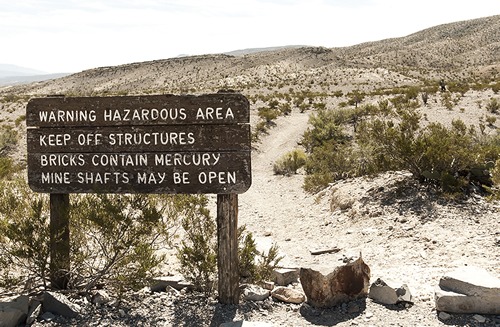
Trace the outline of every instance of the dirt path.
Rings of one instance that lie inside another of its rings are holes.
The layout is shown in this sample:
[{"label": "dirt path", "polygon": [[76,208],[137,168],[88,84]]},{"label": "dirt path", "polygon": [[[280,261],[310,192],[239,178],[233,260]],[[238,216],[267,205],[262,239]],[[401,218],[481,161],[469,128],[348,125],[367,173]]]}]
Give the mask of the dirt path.
[{"label": "dirt path", "polygon": [[305,264],[309,255],[308,248],[304,244],[312,245],[316,242],[313,230],[317,229],[322,223],[327,212],[324,206],[315,203],[315,197],[304,192],[302,188],[304,176],[300,174],[287,177],[273,174],[273,163],[284,154],[297,147],[303,133],[307,128],[309,114],[297,112],[285,117],[280,117],[277,121],[277,126],[270,130],[270,134],[263,136],[257,150],[253,151],[252,162],[252,186],[248,191],[240,196],[239,225],[246,225],[247,229],[253,233],[258,243],[263,247],[269,247],[273,243],[277,243],[282,252],[287,255],[282,264],[296,267]]}]

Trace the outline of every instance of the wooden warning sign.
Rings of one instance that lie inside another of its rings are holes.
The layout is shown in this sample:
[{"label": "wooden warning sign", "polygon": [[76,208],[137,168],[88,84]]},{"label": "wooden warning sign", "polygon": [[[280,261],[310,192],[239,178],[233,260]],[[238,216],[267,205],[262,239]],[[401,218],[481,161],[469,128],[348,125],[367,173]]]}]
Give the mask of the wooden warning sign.
[{"label": "wooden warning sign", "polygon": [[245,192],[251,186],[251,153],[248,99],[238,93],[218,93],[198,96],[184,95],[119,96],[113,97],[58,97],[36,98],[29,101],[27,108],[28,181],[31,188],[36,192],[63,193],[203,193],[225,194]]}]

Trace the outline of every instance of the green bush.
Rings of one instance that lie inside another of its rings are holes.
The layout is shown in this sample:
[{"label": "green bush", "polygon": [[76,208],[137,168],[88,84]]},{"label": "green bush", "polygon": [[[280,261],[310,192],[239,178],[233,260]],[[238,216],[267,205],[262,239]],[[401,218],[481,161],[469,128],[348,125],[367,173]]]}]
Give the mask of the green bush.
[{"label": "green bush", "polygon": [[[423,127],[420,124],[420,115],[410,108],[402,108],[401,103],[392,101],[395,107],[394,111],[390,110],[385,102],[380,102],[379,110],[369,109],[356,115],[362,118],[355,129],[354,137],[348,138],[341,131],[349,123],[348,114],[331,113],[313,116],[310,127],[304,134],[304,145],[310,152],[305,166],[307,175],[304,184],[305,191],[317,192],[335,180],[393,170],[408,170],[421,182],[434,184],[447,193],[462,192],[471,183],[478,185],[489,185],[491,181],[488,176],[478,172],[488,170],[488,162],[495,162],[500,152],[500,147],[497,141],[477,135],[475,128],[465,126],[462,121],[455,120],[449,128],[435,122]],[[380,116],[374,116],[377,111]]]},{"label": "green bush", "polygon": [[246,225],[239,228],[238,233],[239,247],[238,245],[239,268],[240,278],[246,282],[252,282],[257,283],[263,281],[268,281],[272,278],[272,273],[278,266],[283,257],[279,255],[279,250],[276,244],[272,245],[268,252],[258,252],[255,240],[252,233],[246,231]]},{"label": "green bush", "polygon": [[500,108],[500,104],[497,99],[498,98],[491,98],[489,102],[486,104],[486,108],[488,112],[492,113],[496,113],[498,112]]},{"label": "green bush", "polygon": [[182,220],[182,225],[185,235],[178,250],[177,255],[181,265],[181,272],[197,289],[210,295],[216,288],[217,272],[217,255],[216,232],[216,223],[205,207],[208,201],[205,196],[199,196],[193,205]]},{"label": "green bush", "polygon": [[[139,289],[148,284],[163,262],[163,256],[157,251],[168,245],[180,226],[180,218],[205,214],[206,200],[195,196],[185,195],[146,195],[142,194],[128,195],[89,194],[87,195],[72,195],[70,203],[71,257],[70,287],[88,290],[103,284],[119,293],[127,289]],[[30,281],[30,289],[47,285],[49,270],[49,240],[50,242],[48,195],[31,193],[24,179],[20,178],[12,181],[0,180],[0,274],[6,281],[20,283]]]},{"label": "green bush", "polygon": [[14,174],[20,170],[20,167],[14,163],[13,159],[7,156],[0,156],[0,180],[2,179],[6,179],[11,178]]},{"label": "green bush", "polygon": [[304,132],[301,143],[305,148],[307,152],[312,152],[314,148],[322,146],[325,142],[329,142],[331,140],[335,140],[340,143],[346,140],[348,137],[342,125],[348,118],[343,113],[350,109],[337,111],[324,109],[326,110],[319,110],[309,117],[309,123],[311,126]]},{"label": "green bush", "polygon": [[2,125],[0,128],[0,154],[7,152],[11,150],[16,146],[18,139],[18,135],[17,131],[10,126],[8,125]]},{"label": "green bush", "polygon": [[85,195],[76,195],[71,198],[72,205],[70,210],[73,251],[71,260],[75,268],[73,284],[83,286],[88,290],[105,281],[119,292],[127,288],[137,289],[146,285],[163,260],[163,256],[156,254],[158,250],[168,242],[173,230],[178,223],[177,215],[182,215],[189,210],[190,202],[180,197],[164,195],[131,194],[127,195],[105,194],[89,194]]},{"label": "green bush", "polygon": [[22,177],[11,180],[0,180],[0,269],[5,281],[30,282],[29,284],[46,286],[48,274],[49,256],[49,227],[48,204],[48,196],[41,194],[33,194]]},{"label": "green bush", "polygon": [[271,108],[265,107],[263,108],[258,109],[258,115],[260,118],[268,123],[269,123],[276,119],[279,115],[279,111],[280,110]]},{"label": "green bush", "polygon": [[306,162],[306,155],[303,151],[299,149],[295,149],[285,154],[279,159],[274,163],[273,168],[274,174],[287,175],[296,174],[298,169],[304,166]]}]

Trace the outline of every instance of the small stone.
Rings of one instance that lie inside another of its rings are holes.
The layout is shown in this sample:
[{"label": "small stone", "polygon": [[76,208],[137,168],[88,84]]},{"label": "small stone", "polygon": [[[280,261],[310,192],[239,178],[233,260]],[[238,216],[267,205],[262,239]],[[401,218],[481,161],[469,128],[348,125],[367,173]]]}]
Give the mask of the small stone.
[{"label": "small stone", "polygon": [[300,291],[285,287],[276,287],[271,294],[273,298],[288,303],[300,304],[304,302],[306,298],[304,294]]},{"label": "small stone", "polygon": [[41,320],[49,322],[55,319],[56,316],[51,312],[45,312],[40,316]]},{"label": "small stone", "polygon": [[221,327],[273,327],[273,325],[269,323],[263,322],[259,322],[239,321],[235,321],[237,322],[233,322],[223,323],[218,326]]},{"label": "small stone", "polygon": [[484,323],[486,322],[486,318],[484,316],[478,315],[477,314],[473,316],[473,319],[480,323]]},{"label": "small stone", "polygon": [[299,270],[297,269],[288,269],[284,268],[282,269],[277,269],[273,271],[273,276],[275,284],[279,286],[286,286],[293,283],[298,281],[299,275]]},{"label": "small stone", "polygon": [[121,318],[122,316],[122,318],[126,316],[126,314],[124,310],[120,308],[118,311],[118,312],[120,316]]},{"label": "small stone", "polygon": [[175,290],[180,291],[186,288],[188,289],[192,289],[194,285],[184,280],[183,276],[160,276],[162,277],[157,277],[153,279],[153,283],[151,287],[151,292],[164,292],[170,287],[174,288]]},{"label": "small stone", "polygon": [[92,297],[92,303],[96,305],[102,305],[106,303],[110,302],[110,297],[106,291],[102,290],[99,290],[95,292]]},{"label": "small stone", "polygon": [[365,316],[367,319],[371,319],[373,317],[373,313],[369,311],[368,310],[365,314]]},{"label": "small stone", "polygon": [[254,285],[248,285],[243,291],[242,296],[244,301],[263,301],[269,297],[270,295],[270,291],[258,286]]},{"label": "small stone", "polygon": [[445,312],[440,312],[438,316],[440,320],[445,321],[450,319],[451,317],[451,315]]},{"label": "small stone", "polygon": [[270,281],[265,281],[261,282],[261,287],[265,288],[264,289],[272,291],[274,289],[275,285],[275,283]]},{"label": "small stone", "polygon": [[19,296],[0,303],[0,326],[13,327],[17,326],[26,319],[28,313],[29,307],[29,298],[24,295]]}]

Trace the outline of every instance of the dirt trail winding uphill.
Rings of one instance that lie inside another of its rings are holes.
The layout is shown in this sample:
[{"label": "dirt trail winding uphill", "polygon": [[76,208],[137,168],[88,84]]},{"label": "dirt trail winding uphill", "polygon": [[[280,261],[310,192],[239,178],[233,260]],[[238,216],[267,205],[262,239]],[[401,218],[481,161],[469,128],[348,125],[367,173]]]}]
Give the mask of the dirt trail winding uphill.
[{"label": "dirt trail winding uphill", "polygon": [[322,224],[327,212],[325,206],[315,202],[315,196],[305,193],[302,187],[304,176],[300,174],[287,177],[273,174],[273,163],[284,154],[297,147],[303,133],[307,128],[309,114],[297,112],[285,117],[280,117],[277,121],[277,126],[271,129],[269,134],[262,137],[262,141],[254,152],[252,158],[252,186],[248,191],[240,196],[239,225],[246,225],[248,230],[252,232],[260,244],[269,245],[275,242],[286,256],[283,264],[294,266],[305,264],[309,255],[308,248],[316,241],[314,231]]}]

